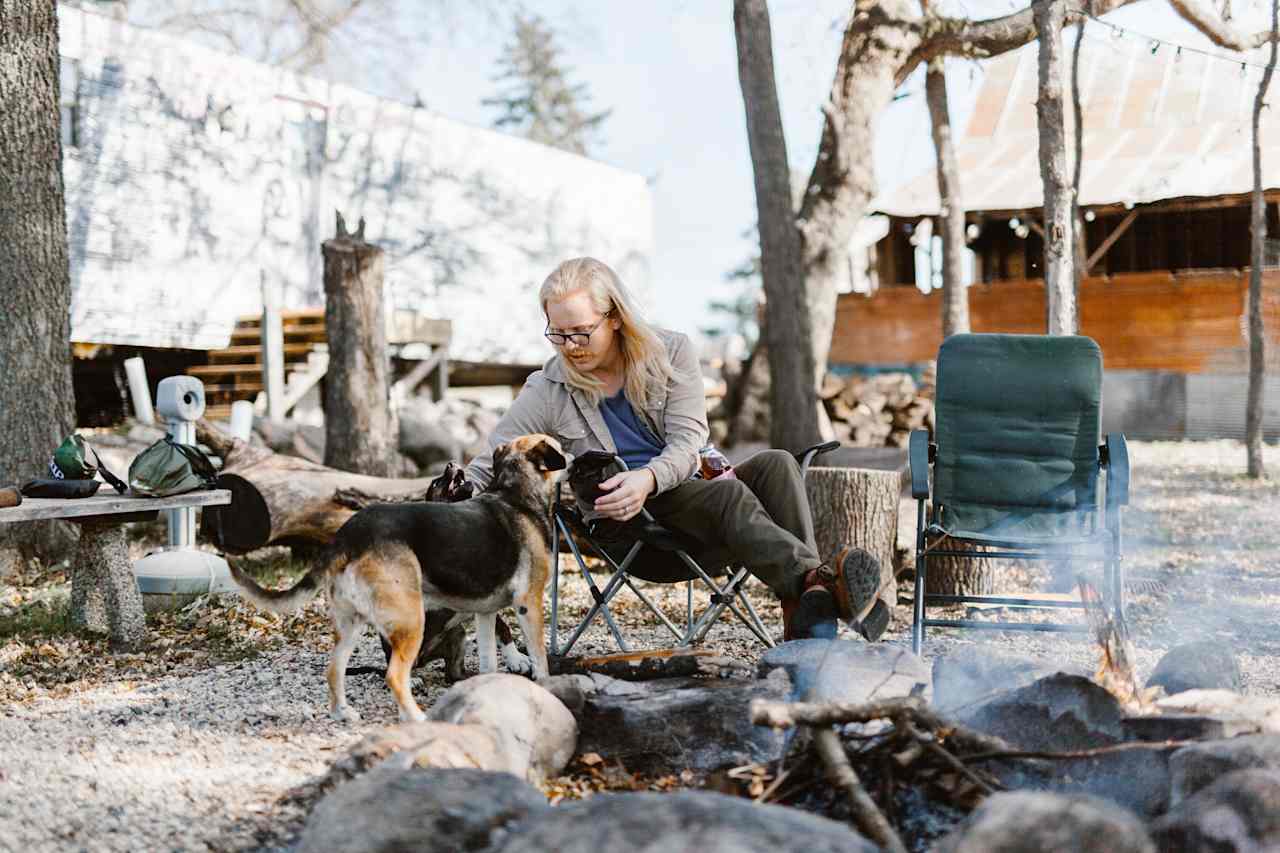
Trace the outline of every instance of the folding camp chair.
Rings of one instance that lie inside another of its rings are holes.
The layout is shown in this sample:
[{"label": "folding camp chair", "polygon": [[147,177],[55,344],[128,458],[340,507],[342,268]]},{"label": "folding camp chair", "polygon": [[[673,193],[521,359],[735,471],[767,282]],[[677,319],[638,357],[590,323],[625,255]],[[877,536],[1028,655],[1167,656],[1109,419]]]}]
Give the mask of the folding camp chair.
[{"label": "folding camp chair", "polygon": [[[941,557],[974,557],[974,552],[949,547],[953,542],[987,546],[982,559],[1102,561],[1106,575],[1105,591],[1116,614],[1124,615],[1120,509],[1128,503],[1129,469],[1125,436],[1111,432],[1099,446],[1102,372],[1102,354],[1096,343],[1087,337],[961,333],[944,341],[937,359],[936,443],[930,444],[926,431],[914,431],[910,437],[909,458],[913,496],[918,502],[913,634],[913,650],[919,653],[928,627],[1055,631],[1088,630],[1084,624],[934,619],[927,616],[927,605],[982,603],[1014,608],[1084,608],[1084,603],[991,595],[946,595],[926,593],[928,561]],[[1106,468],[1105,499],[1100,501],[1098,472]],[[934,503],[926,524],[926,500]]]},{"label": "folding camp chair", "polygon": [[[700,642],[726,610],[738,619],[768,648],[776,644],[743,590],[749,576],[746,567],[730,565],[729,557],[718,549],[708,551],[701,542],[657,523],[646,508],[634,522],[625,526],[587,522],[572,502],[557,499],[553,505],[554,520],[550,655],[565,656],[599,614],[622,652],[632,651],[608,607],[623,587],[630,589],[676,639],[676,647],[686,647]],[[591,594],[594,603],[561,648],[559,637],[559,560],[562,536],[574,557],[577,567]],[[639,580],[661,584],[686,583],[685,627],[678,627],[634,581]],[[588,569],[580,542],[612,568],[612,574],[601,588]],[[817,455],[840,447],[834,440],[795,454],[804,473]],[[694,613],[693,590],[696,581],[711,589],[711,602],[701,614]],[[624,471],[628,467],[619,456],[614,460]],[[719,583],[717,577],[728,579]]]}]

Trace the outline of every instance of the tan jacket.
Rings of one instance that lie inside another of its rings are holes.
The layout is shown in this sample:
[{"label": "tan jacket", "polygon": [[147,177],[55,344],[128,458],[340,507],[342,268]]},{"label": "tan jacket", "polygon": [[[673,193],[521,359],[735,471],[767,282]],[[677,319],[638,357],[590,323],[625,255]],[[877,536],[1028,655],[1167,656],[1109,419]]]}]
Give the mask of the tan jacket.
[{"label": "tan jacket", "polygon": [[[491,480],[493,449],[522,434],[545,433],[555,438],[575,457],[593,449],[616,453],[615,443],[597,407],[591,404],[585,393],[568,385],[560,355],[556,354],[527,379],[526,383],[488,439],[488,450],[474,459],[466,470],[466,477],[482,490]],[[647,466],[654,472],[658,495],[689,479],[697,469],[700,449],[706,445],[709,436],[704,391],[699,363],[692,343],[685,334],[659,329],[657,333],[666,347],[675,375],[665,388],[654,389],[647,408],[636,413],[666,446]]]}]

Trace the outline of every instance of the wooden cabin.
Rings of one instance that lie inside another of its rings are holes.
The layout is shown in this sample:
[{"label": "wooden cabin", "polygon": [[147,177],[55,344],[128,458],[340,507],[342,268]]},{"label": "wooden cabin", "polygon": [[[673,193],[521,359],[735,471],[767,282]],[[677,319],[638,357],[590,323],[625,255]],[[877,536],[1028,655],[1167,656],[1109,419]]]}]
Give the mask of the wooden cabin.
[{"label": "wooden cabin", "polygon": [[[1251,185],[1250,110],[1263,63],[1254,55],[1245,67],[1196,54],[1153,53],[1144,45],[1102,44],[1086,39],[1081,60],[1085,135],[1081,201],[1087,274],[1078,294],[1082,332],[1102,346],[1106,371],[1107,428],[1153,438],[1243,436],[1247,349],[1245,312],[1250,260],[1249,206]],[[1035,105],[1037,72],[1035,46],[991,61],[958,153],[972,279],[968,291],[972,331],[1040,333],[1046,328],[1040,180]],[[935,173],[931,170],[876,199],[874,208],[890,225],[870,255],[871,293],[841,294],[830,360],[834,366],[865,371],[919,365],[933,359],[941,340],[942,299],[937,239],[928,234],[939,207]],[[1280,235],[1280,111],[1265,110],[1262,127],[1267,233]],[[1280,240],[1268,240],[1263,284],[1269,372],[1280,374]],[[1269,437],[1280,438],[1280,382],[1270,380],[1265,423]]]}]

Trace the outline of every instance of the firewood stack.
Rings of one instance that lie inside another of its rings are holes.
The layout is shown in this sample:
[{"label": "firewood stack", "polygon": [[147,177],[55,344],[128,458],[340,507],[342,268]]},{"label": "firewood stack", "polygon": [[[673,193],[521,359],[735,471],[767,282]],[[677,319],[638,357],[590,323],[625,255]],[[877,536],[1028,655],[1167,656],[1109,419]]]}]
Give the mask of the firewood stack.
[{"label": "firewood stack", "polygon": [[[868,447],[906,447],[911,430],[924,428],[933,433],[934,364],[925,366],[921,384],[906,372],[885,373],[873,376],[841,376],[828,372],[819,394],[837,439],[844,445]],[[762,364],[752,366],[750,380],[733,395],[724,396],[726,383],[709,383],[707,398],[712,443],[728,447],[738,442],[767,442],[769,434],[769,374]],[[728,386],[736,385],[739,376],[736,370]]]},{"label": "firewood stack", "polygon": [[904,447],[908,444],[910,431],[919,429],[933,430],[933,394],[932,371],[931,366],[926,375],[926,382],[920,385],[907,373],[886,373],[868,377],[860,376],[840,377],[828,372],[820,393],[837,440],[853,446],[876,447],[883,446]]}]

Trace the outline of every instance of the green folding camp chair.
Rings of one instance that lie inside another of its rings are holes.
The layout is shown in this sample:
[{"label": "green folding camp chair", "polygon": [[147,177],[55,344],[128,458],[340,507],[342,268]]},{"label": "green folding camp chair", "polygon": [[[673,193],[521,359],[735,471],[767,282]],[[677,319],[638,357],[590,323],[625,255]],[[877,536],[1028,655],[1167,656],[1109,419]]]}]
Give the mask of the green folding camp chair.
[{"label": "green folding camp chair", "polygon": [[[927,606],[981,603],[1013,608],[1082,608],[1080,601],[1051,601],[996,595],[947,595],[926,593],[929,561],[941,557],[974,557],[973,552],[952,547],[954,543],[988,546],[983,559],[1102,561],[1106,576],[1103,594],[1119,616],[1124,613],[1120,510],[1128,503],[1129,469],[1125,436],[1112,432],[1100,446],[1102,358],[1098,345],[1088,337],[993,334],[959,334],[944,341],[937,359],[936,443],[931,444],[924,430],[911,433],[909,455],[913,497],[918,500],[913,636],[913,650],[919,654],[928,627],[1064,631],[1088,630],[1086,625],[1036,621],[1019,622],[928,618]],[[1104,498],[1098,471],[1106,469]],[[932,510],[926,520],[926,502],[932,499]]]}]

